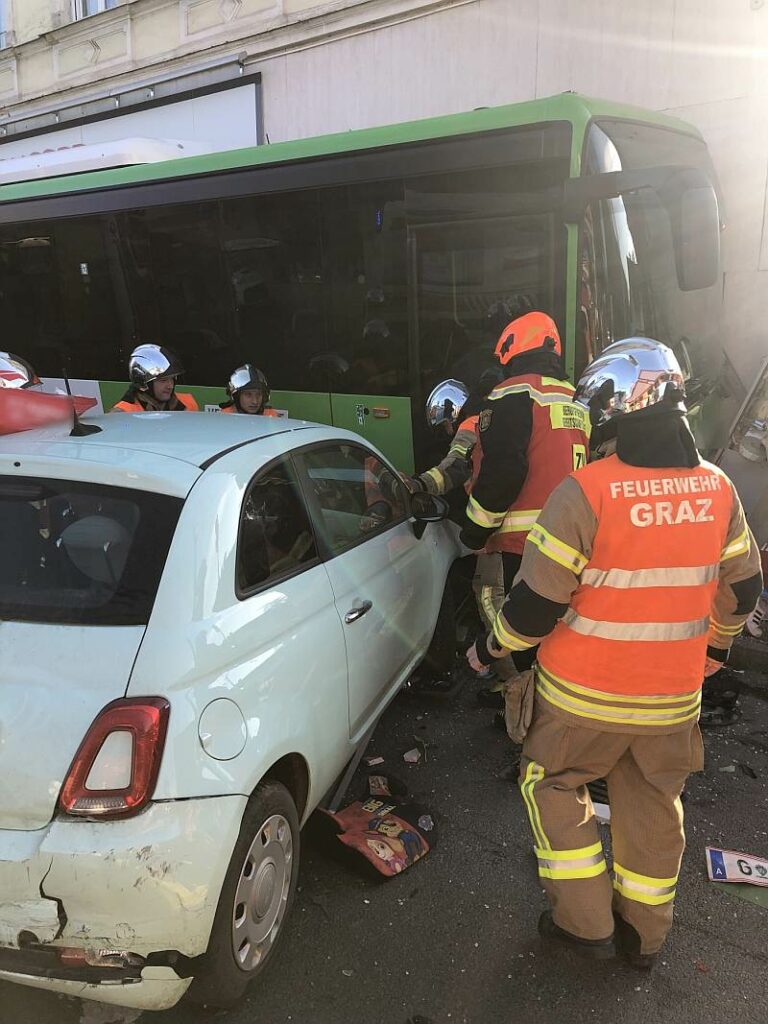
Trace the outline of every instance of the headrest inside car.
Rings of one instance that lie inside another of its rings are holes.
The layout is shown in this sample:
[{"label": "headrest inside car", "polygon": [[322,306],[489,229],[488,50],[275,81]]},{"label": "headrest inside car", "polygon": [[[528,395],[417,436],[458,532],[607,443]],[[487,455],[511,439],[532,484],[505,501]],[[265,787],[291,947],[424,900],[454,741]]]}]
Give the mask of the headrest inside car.
[{"label": "headrest inside car", "polygon": [[61,536],[60,542],[74,566],[85,576],[97,583],[116,586],[122,575],[131,543],[131,536],[126,528],[114,520],[100,515],[90,515],[66,527]]}]

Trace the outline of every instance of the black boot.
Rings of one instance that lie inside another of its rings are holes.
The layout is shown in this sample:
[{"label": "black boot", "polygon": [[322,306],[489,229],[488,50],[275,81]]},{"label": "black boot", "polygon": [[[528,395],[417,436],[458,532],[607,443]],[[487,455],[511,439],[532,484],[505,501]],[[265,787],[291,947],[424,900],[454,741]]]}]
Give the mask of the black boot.
[{"label": "black boot", "polygon": [[493,710],[503,711],[505,704],[503,691],[485,687],[477,691],[476,696],[478,703],[483,707],[489,708]]},{"label": "black boot", "polygon": [[617,952],[630,966],[638,970],[649,971],[654,967],[658,959],[658,953],[645,954],[641,953],[641,938],[635,928],[614,912],[615,931],[614,933]]},{"label": "black boot", "polygon": [[602,960],[613,958],[616,953],[613,936],[604,939],[594,940],[579,937],[559,927],[554,921],[551,911],[545,911],[541,916],[538,923],[538,930],[542,939],[548,942],[555,942],[581,956],[593,959]]}]

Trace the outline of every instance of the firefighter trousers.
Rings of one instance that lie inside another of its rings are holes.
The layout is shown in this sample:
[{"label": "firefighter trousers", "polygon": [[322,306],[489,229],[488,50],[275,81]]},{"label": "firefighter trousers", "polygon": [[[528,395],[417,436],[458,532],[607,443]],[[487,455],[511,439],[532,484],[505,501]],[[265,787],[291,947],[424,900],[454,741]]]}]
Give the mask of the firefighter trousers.
[{"label": "firefighter trousers", "polygon": [[[574,935],[588,939],[607,939],[614,931],[613,911],[635,929],[640,938],[640,953],[647,954],[658,952],[672,924],[674,896],[685,842],[680,796],[688,774],[703,769],[703,745],[698,723],[692,722],[681,731],[664,733],[623,733],[585,727],[582,719],[556,711],[537,694],[533,720],[522,751],[520,787],[533,832],[540,880],[551,904],[555,924]],[[610,801],[613,869],[610,876],[586,783],[605,777]]]},{"label": "firefighter trousers", "polygon": [[[488,631],[492,631],[497,614],[501,609],[521,564],[522,555],[506,552],[482,552],[478,554],[473,581],[473,591],[482,623]],[[494,669],[501,680],[514,676],[516,671],[510,657],[505,657],[494,663]]]}]

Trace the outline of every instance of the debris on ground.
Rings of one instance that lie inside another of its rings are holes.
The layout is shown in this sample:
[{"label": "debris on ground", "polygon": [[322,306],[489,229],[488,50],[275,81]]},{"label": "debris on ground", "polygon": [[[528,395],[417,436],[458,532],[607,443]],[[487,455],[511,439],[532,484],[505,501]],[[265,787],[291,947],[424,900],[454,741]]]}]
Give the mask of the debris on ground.
[{"label": "debris on ground", "polygon": [[732,724],[738,720],[741,714],[738,703],[741,686],[740,673],[726,667],[722,669],[704,681],[702,692],[702,707],[700,721],[701,727],[719,727]]},{"label": "debris on ground", "polygon": [[451,700],[457,695],[466,677],[466,673],[462,671],[453,671],[445,674],[438,678],[430,674],[416,674],[407,681],[404,687],[404,691],[412,696],[421,698],[443,700]]},{"label": "debris on ground", "polygon": [[370,775],[368,778],[368,788],[370,796],[392,796],[389,781],[386,776]]},{"label": "debris on ground", "polygon": [[[337,841],[347,848],[346,853],[358,854],[382,876],[393,877],[423,858],[435,845],[437,834],[435,817],[427,807],[411,801],[402,782],[390,776],[368,776],[366,791],[361,799],[336,812],[321,811],[321,819],[327,822],[329,849],[333,852],[340,852]],[[358,867],[362,861],[356,856],[351,859]]]},{"label": "debris on ground", "polygon": [[142,1014],[142,1010],[135,1010],[92,1001],[84,1000],[82,1004],[80,1024],[133,1024]]},{"label": "debris on ground", "polygon": [[378,756],[368,756],[364,758],[364,764],[368,767],[372,767],[386,763],[384,757]]},{"label": "debris on ground", "polygon": [[414,748],[406,752],[403,756],[404,761],[409,764],[417,764],[421,760],[422,754],[419,749]]}]

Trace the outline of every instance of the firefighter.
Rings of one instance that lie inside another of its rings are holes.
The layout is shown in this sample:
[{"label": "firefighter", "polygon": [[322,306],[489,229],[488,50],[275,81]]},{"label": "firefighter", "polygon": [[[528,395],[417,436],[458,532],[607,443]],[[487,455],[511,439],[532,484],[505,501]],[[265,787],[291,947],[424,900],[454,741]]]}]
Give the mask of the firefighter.
[{"label": "firefighter", "polygon": [[[703,747],[698,723],[703,679],[720,669],[762,590],[759,554],[732,482],[715,466],[700,460],[687,422],[681,369],[670,348],[646,338],[632,338],[611,345],[583,373],[576,396],[589,407],[594,424],[615,428],[616,452],[568,476],[552,493],[527,540],[521,570],[488,638],[467,653],[471,665],[485,664],[511,651],[516,660],[538,648],[536,673],[527,673],[508,689],[507,721],[511,734],[510,709],[524,707],[530,694],[533,718],[524,741],[520,785],[533,833],[540,878],[552,907],[538,921],[542,938],[600,960],[618,953],[639,970],[652,967],[672,923],[674,896],[685,842],[680,796],[688,774],[703,768]],[[613,865],[610,879],[586,783],[606,778],[611,809]]]},{"label": "firefighter", "polygon": [[249,363],[247,363],[233,371],[226,386],[228,401],[220,406],[222,413],[232,414],[236,413],[277,417],[278,413],[269,406],[270,390],[266,377],[261,370]]},{"label": "firefighter", "polygon": [[422,490],[432,494],[441,495],[467,483],[471,475],[471,465],[469,457],[476,440],[477,416],[464,418],[462,412],[469,397],[469,390],[462,382],[449,378],[437,385],[428,397],[425,410],[428,425],[434,430],[444,431],[453,438],[446,456],[439,464],[421,474],[405,480],[413,490]]},{"label": "firefighter", "polygon": [[149,411],[199,411],[197,403],[191,394],[176,392],[176,381],[185,371],[177,356],[166,347],[154,344],[141,344],[132,353],[129,362],[130,386],[120,401],[111,410],[131,413]]},{"label": "firefighter", "polygon": [[492,368],[482,373],[475,389],[471,392],[462,381],[451,379],[443,381],[434,388],[427,399],[425,411],[428,426],[434,430],[446,432],[452,439],[449,449],[444,459],[434,467],[414,477],[402,477],[412,491],[421,490],[432,494],[443,495],[461,486],[470,489],[473,472],[472,456],[477,440],[477,429],[480,409],[493,387],[500,382],[502,375],[498,369]]},{"label": "firefighter", "polygon": [[[588,412],[573,400],[574,388],[567,380],[561,365],[561,344],[556,325],[544,312],[532,311],[511,321],[501,333],[494,353],[508,377],[492,390],[478,421],[479,450],[474,457],[476,473],[461,530],[461,539],[468,548],[480,552],[473,586],[484,625],[490,629],[520,566],[525,540],[552,489],[572,470],[586,462],[590,429]],[[499,683],[495,690],[481,690],[478,695],[480,702],[492,707],[504,707]],[[494,667],[502,679],[514,672],[510,663],[504,660]]]},{"label": "firefighter", "polygon": [[41,381],[29,362],[23,358],[13,353],[0,351],[0,388],[25,389],[41,386]]}]

